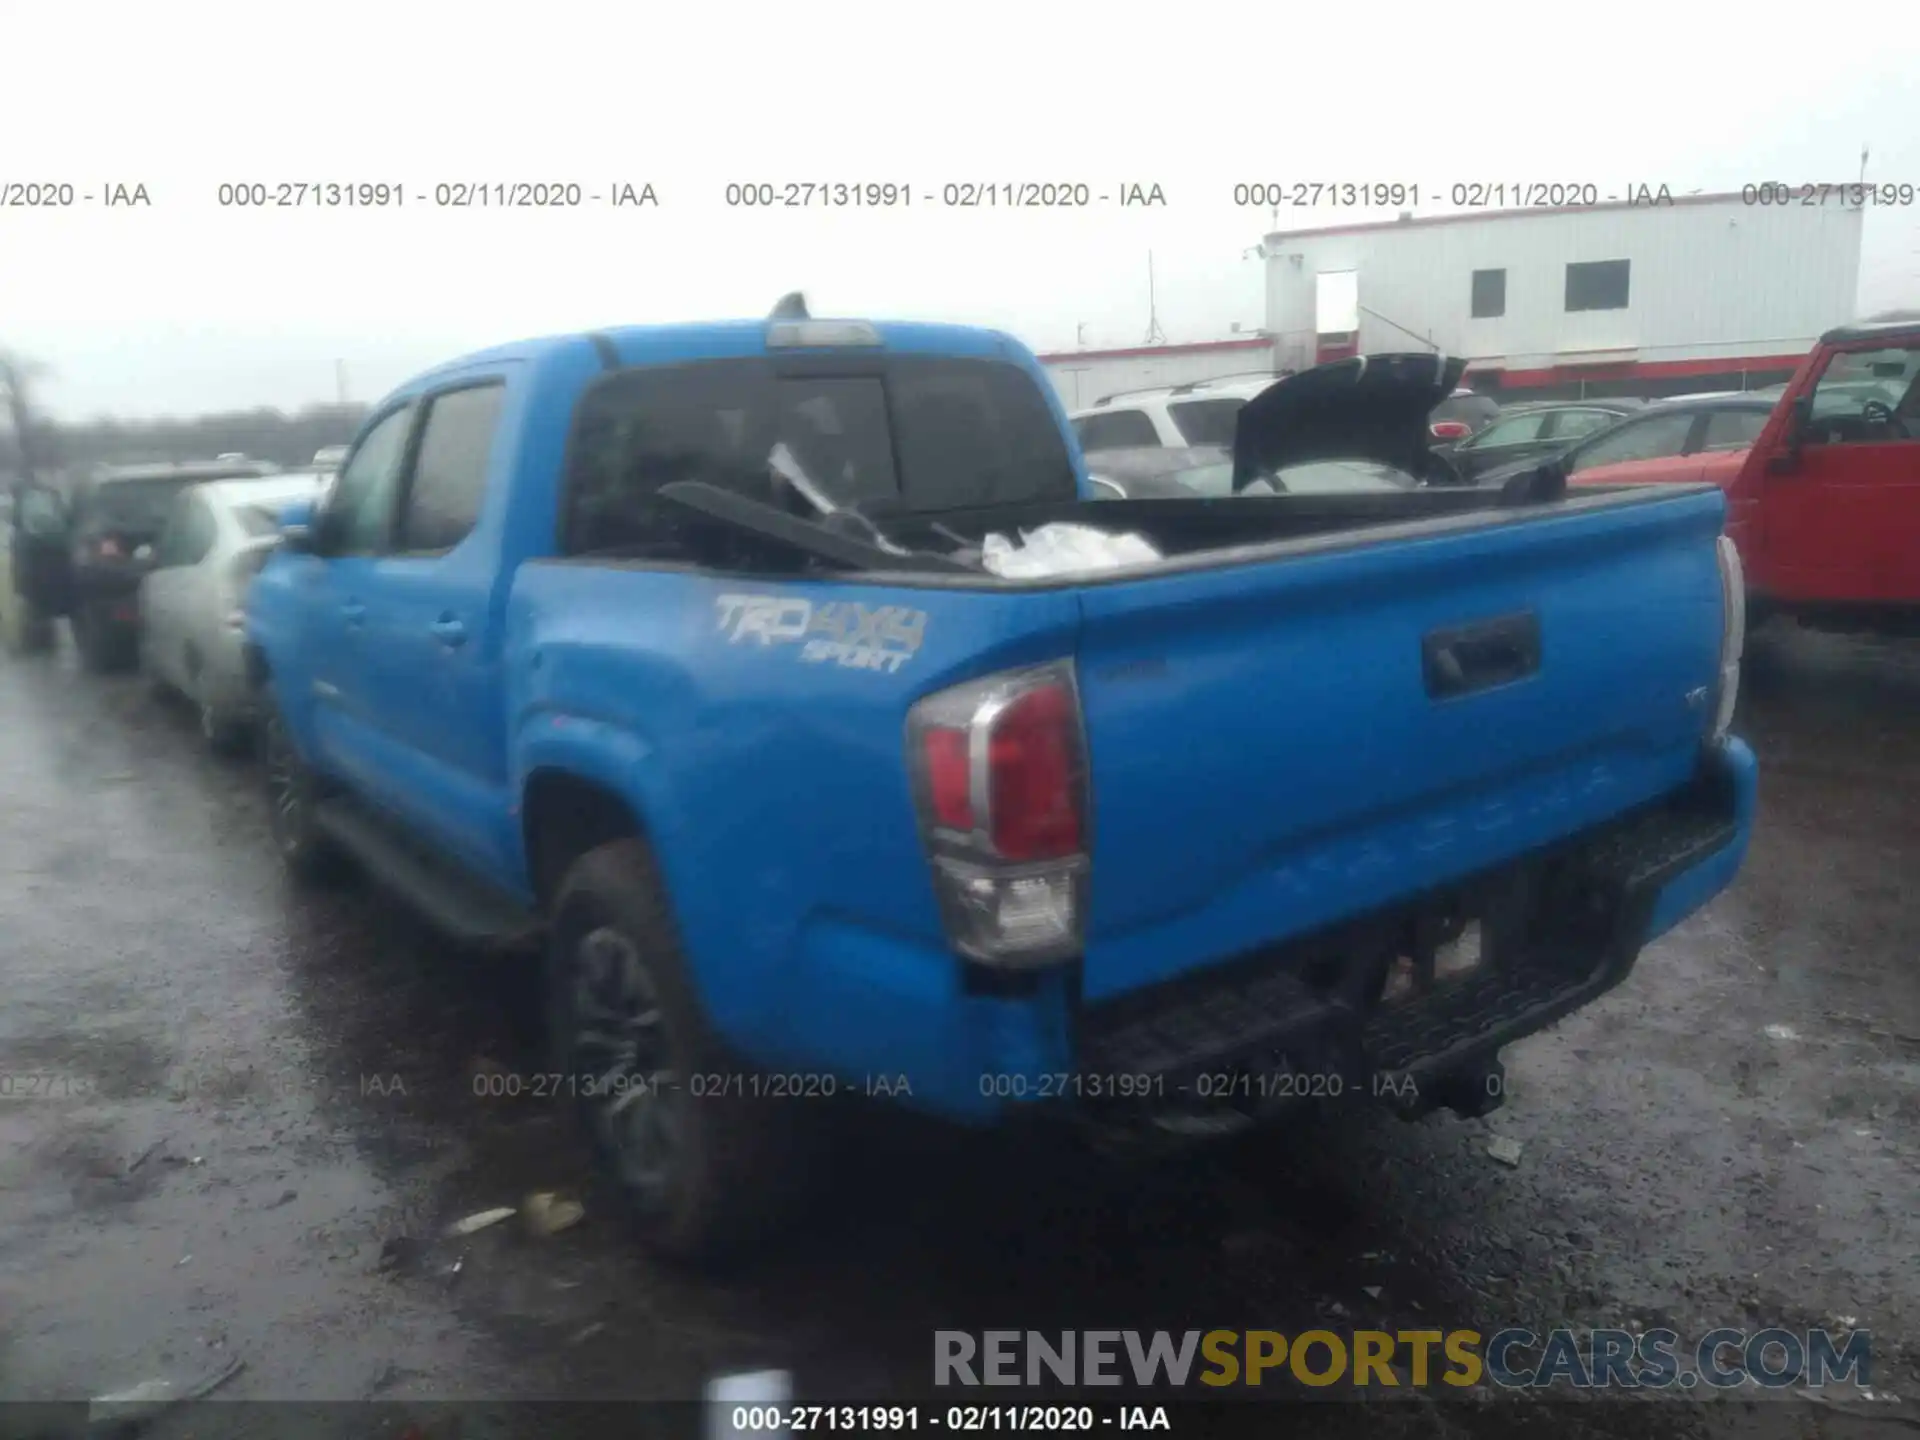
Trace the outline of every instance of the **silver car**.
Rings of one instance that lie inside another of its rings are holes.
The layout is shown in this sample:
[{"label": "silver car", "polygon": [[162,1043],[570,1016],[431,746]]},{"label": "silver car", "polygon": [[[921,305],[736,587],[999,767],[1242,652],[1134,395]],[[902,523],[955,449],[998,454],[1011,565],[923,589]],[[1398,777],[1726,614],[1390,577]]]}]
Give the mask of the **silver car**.
[{"label": "silver car", "polygon": [[175,498],[151,551],[150,569],[140,584],[141,667],[157,686],[180,693],[198,708],[204,737],[216,751],[230,753],[244,747],[254,718],[243,653],[245,592],[279,538],[279,514],[286,505],[317,499],[325,482],[324,476],[309,473],[205,482],[185,489]]}]

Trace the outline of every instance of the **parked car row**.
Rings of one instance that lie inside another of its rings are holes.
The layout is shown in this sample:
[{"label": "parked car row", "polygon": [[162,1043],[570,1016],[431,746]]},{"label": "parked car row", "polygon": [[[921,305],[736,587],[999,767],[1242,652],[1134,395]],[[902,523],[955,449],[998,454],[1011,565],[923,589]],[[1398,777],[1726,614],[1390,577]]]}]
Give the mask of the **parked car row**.
[{"label": "parked car row", "polygon": [[[1231,447],[1239,408],[1274,385],[1277,376],[1265,372],[1124,392],[1104,397],[1093,406],[1070,416],[1075,436],[1084,452],[1120,449]],[[1482,430],[1501,413],[1493,399],[1456,384],[1428,413],[1431,437],[1451,443]]]},{"label": "parked car row", "polygon": [[329,478],[321,468],[284,473],[272,464],[226,454],[213,462],[109,467],[88,475],[67,492],[46,485],[24,488],[10,507],[0,548],[0,630],[14,653],[30,653],[52,645],[54,621],[65,616],[84,664],[96,671],[124,670],[138,661],[157,684],[180,692],[197,705],[209,743],[232,751],[245,741],[250,715],[241,657],[246,588],[279,535],[278,512],[287,501],[317,496]]},{"label": "parked car row", "polygon": [[[1460,434],[1430,416],[1427,447],[1438,462],[1426,485],[1503,486],[1549,462],[1574,487],[1712,483],[1729,496],[1729,531],[1741,549],[1756,615],[1791,614],[1805,624],[1837,629],[1920,630],[1920,327],[1909,320],[1841,327],[1820,338],[1790,383],[1751,392],[1711,392],[1654,401],[1622,399],[1516,403]],[[1231,446],[1238,411],[1276,383],[1267,377],[1132,392],[1072,418],[1100,492],[1113,498],[1233,494],[1232,469],[1221,465],[1224,449],[1198,450],[1177,436],[1204,431],[1216,446]],[[1383,476],[1335,467],[1301,483],[1368,488]],[[1108,443],[1120,433],[1141,439],[1120,449]],[[1410,483],[1410,466],[1386,478]]]}]

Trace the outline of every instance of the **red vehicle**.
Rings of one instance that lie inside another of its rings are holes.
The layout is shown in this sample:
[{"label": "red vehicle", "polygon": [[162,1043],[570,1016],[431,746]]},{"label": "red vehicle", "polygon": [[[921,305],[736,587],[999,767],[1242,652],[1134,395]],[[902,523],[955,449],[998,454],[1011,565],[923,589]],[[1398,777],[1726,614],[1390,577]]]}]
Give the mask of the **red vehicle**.
[{"label": "red vehicle", "polygon": [[1920,633],[1920,322],[1902,321],[1841,327],[1823,335],[1758,427],[1751,418],[1757,401],[1730,395],[1659,405],[1582,443],[1563,457],[1572,484],[1713,482],[1726,488],[1729,504],[1727,529],[1744,560],[1752,624],[1774,614],[1787,614],[1815,629]]},{"label": "red vehicle", "polygon": [[1902,321],[1841,327],[1824,335],[1795,375],[1729,490],[1728,530],[1743,559],[1754,619],[1783,612],[1814,628],[1920,633],[1920,322]]},{"label": "red vehicle", "polygon": [[[1727,488],[1741,471],[1755,442],[1763,435],[1775,408],[1775,400],[1734,394],[1655,402],[1623,420],[1576,443],[1559,457],[1574,485],[1712,482]],[[1493,472],[1502,476],[1523,464]]]}]

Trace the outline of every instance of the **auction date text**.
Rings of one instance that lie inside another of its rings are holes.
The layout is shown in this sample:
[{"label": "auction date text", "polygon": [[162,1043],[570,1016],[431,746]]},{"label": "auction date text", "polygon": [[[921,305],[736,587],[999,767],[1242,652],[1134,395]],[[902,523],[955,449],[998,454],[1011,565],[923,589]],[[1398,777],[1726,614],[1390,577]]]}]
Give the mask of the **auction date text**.
[{"label": "auction date text", "polygon": [[151,198],[144,182],[111,181],[79,186],[64,180],[0,180],[0,209],[49,209],[72,208],[79,205],[99,205],[103,207],[151,207]]}]

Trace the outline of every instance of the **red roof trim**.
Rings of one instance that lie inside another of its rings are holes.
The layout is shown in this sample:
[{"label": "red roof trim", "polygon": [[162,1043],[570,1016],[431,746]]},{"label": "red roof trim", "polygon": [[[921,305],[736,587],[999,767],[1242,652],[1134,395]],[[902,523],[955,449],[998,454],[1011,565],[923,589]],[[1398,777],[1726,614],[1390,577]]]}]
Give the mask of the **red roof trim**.
[{"label": "red roof trim", "polygon": [[1241,351],[1272,348],[1273,342],[1270,338],[1255,338],[1100,350],[1083,350],[1043,353],[1037,357],[1043,363],[1081,359],[1094,360],[1144,358]]},{"label": "red roof trim", "polygon": [[1583,206],[1540,207],[1502,210],[1461,210],[1410,218],[1340,224],[1326,227],[1270,232],[1263,239],[1274,241],[1481,221],[1621,210],[1662,210],[1683,205],[1721,204],[1742,201],[1741,192],[1717,192],[1712,194],[1671,196],[1671,204],[1611,200]]},{"label": "red roof trim", "polygon": [[1535,369],[1507,369],[1498,362],[1469,362],[1467,376],[1499,373],[1503,388],[1532,387],[1586,380],[1645,378],[1676,378],[1730,374],[1746,371],[1795,371],[1806,357],[1806,351],[1787,355],[1719,357],[1653,362],[1626,361],[1601,364],[1571,364]]}]

